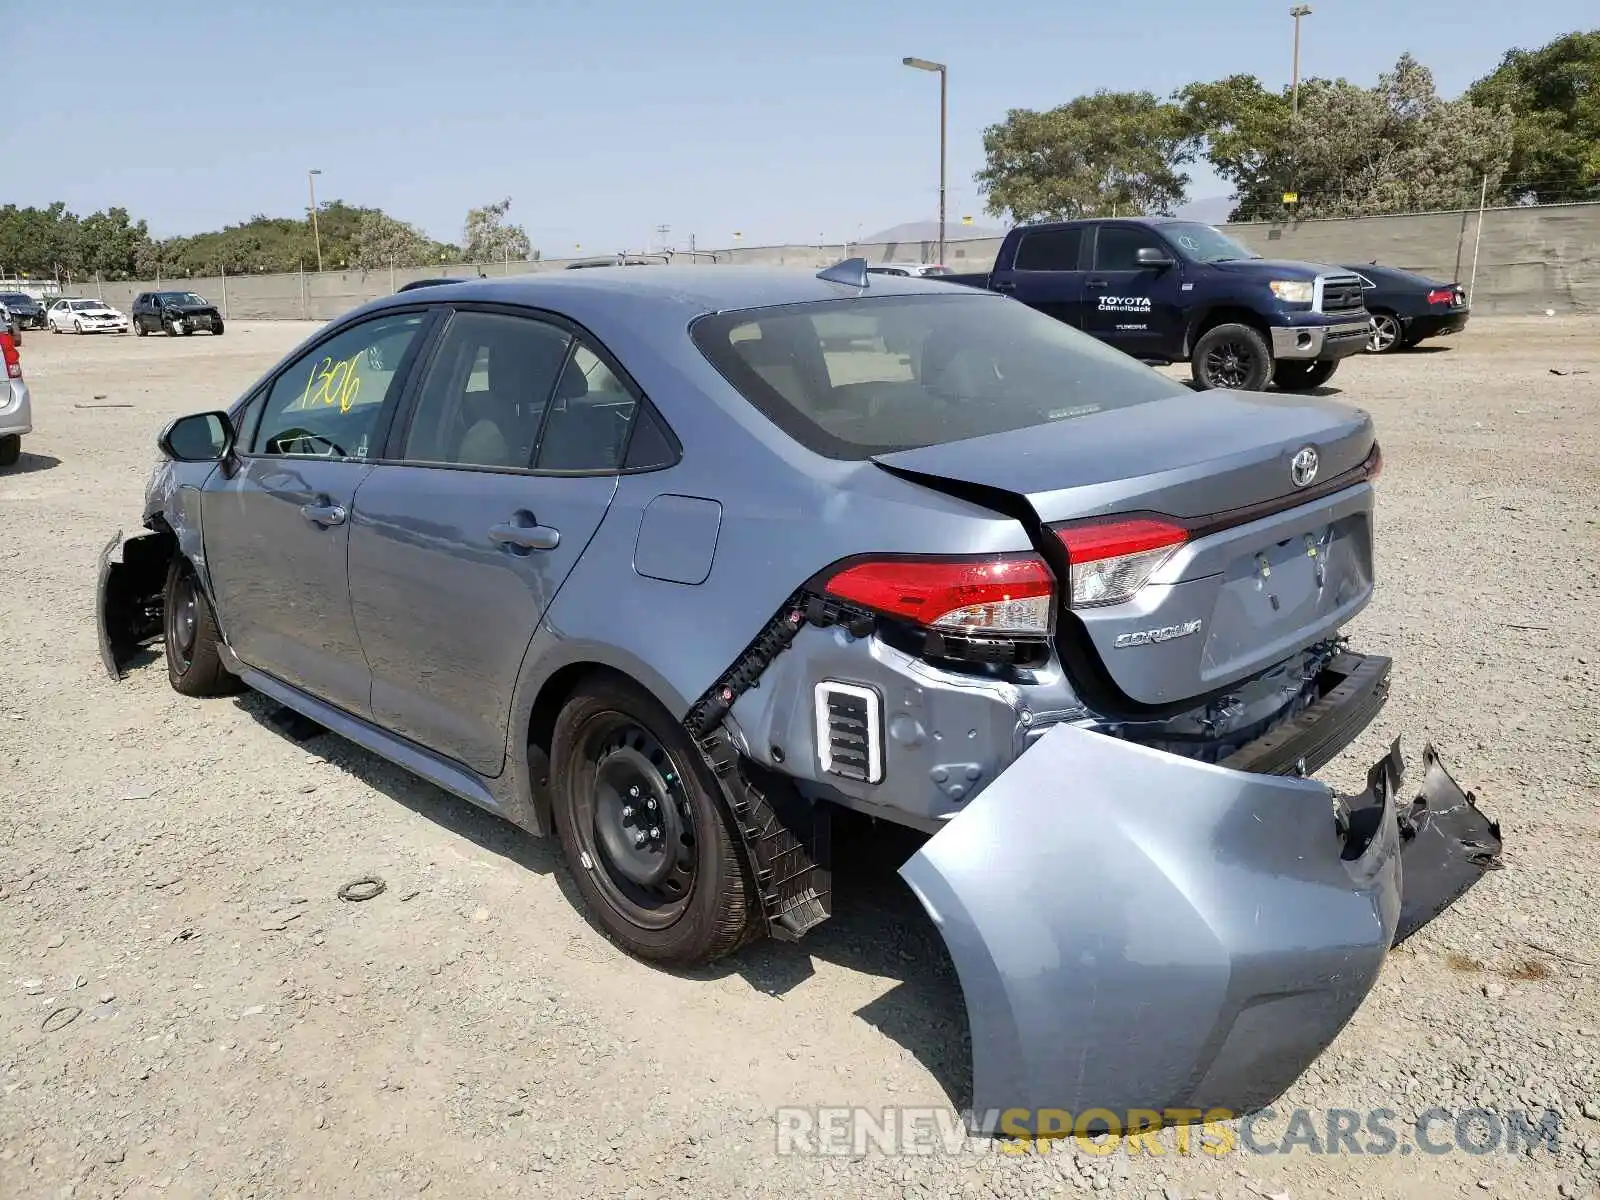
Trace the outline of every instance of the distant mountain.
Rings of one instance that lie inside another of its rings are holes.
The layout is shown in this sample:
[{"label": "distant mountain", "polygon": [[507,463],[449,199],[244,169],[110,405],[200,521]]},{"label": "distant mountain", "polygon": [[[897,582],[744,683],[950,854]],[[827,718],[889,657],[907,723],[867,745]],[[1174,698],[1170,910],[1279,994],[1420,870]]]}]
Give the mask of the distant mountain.
[{"label": "distant mountain", "polygon": [[[868,244],[895,243],[937,242],[939,235],[937,219],[904,223],[863,237],[859,240]],[[973,225],[962,225],[959,218],[947,221],[945,239],[947,243],[961,241],[1004,237],[1007,230]]]},{"label": "distant mountain", "polygon": [[1175,216],[1214,225],[1226,223],[1235,205],[1235,201],[1229,196],[1216,196],[1193,200],[1176,209]]}]

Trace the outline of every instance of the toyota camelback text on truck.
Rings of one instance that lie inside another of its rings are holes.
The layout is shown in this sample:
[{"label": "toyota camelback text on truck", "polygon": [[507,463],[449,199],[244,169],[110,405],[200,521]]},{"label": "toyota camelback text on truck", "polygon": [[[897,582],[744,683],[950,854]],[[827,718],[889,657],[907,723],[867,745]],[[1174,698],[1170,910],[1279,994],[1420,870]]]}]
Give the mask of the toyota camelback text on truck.
[{"label": "toyota camelback text on truck", "polygon": [[946,275],[945,280],[1005,293],[1148,363],[1189,362],[1199,387],[1261,390],[1269,381],[1285,391],[1318,388],[1333,375],[1340,360],[1363,351],[1370,333],[1361,280],[1347,269],[1306,263],[1264,259],[1211,226],[1173,218],[1086,220],[1014,228],[1004,240],[991,273]]}]

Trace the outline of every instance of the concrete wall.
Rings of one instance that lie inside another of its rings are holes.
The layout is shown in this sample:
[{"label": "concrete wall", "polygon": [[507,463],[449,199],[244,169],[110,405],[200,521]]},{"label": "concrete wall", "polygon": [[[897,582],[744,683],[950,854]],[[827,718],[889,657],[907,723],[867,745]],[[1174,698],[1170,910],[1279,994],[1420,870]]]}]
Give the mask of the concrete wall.
[{"label": "concrete wall", "polygon": [[[1483,214],[1473,306],[1479,312],[1600,311],[1600,203],[1489,210]],[[1477,210],[1399,216],[1227,226],[1228,231],[1265,256],[1319,262],[1379,262],[1466,284],[1471,277],[1474,248],[1480,237]],[[478,266],[451,265],[435,268],[193,278],[160,281],[159,287],[193,289],[221,306],[229,319],[329,319],[415,279],[443,276],[469,278],[478,274]],[[744,247],[675,257],[674,262],[708,265],[753,264],[818,268],[859,254],[874,262],[932,260],[938,251],[935,243]],[[989,270],[1001,243],[999,238],[946,242],[946,262],[957,271]],[[91,281],[67,290],[101,297],[126,312],[137,292],[158,287],[157,282]],[[564,269],[567,259],[487,264],[480,269],[489,276]]]}]

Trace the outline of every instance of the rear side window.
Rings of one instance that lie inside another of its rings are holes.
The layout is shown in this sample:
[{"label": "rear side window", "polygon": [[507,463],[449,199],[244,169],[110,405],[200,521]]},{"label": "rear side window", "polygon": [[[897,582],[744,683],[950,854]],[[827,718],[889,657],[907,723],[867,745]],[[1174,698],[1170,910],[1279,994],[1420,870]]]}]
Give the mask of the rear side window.
[{"label": "rear side window", "polygon": [[852,459],[1041,425],[1186,394],[1185,388],[1134,359],[1024,305],[977,293],[970,296],[903,296],[869,297],[712,314],[695,321],[690,334],[703,355],[760,411],[802,445],[829,458]]},{"label": "rear side window", "polygon": [[1017,252],[1014,267],[1018,270],[1066,271],[1078,270],[1082,233],[1081,227],[1023,233]]}]

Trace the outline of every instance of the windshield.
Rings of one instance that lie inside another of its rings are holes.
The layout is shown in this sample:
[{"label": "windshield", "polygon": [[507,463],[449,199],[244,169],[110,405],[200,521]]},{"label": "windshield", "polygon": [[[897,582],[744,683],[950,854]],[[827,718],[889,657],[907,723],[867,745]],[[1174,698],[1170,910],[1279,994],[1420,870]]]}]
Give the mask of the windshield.
[{"label": "windshield", "polygon": [[190,292],[166,292],[158,294],[158,298],[161,302],[169,304],[191,306],[204,306],[208,303],[197,294]]},{"label": "windshield", "polygon": [[1158,228],[1179,250],[1184,257],[1195,262],[1210,263],[1262,257],[1213,227],[1194,222],[1163,223]]},{"label": "windshield", "polygon": [[694,322],[690,335],[701,352],[760,411],[801,444],[829,458],[854,459],[1041,425],[1186,394],[1185,388],[1121,352],[1028,307],[981,294],[969,296],[920,295],[858,298],[711,314]]},{"label": "windshield", "polygon": [[35,304],[33,298],[24,294],[10,293],[4,293],[0,295],[0,302],[10,305],[20,305],[25,306]]},{"label": "windshield", "polygon": [[108,307],[102,301],[96,300],[79,300],[71,302],[70,306],[73,311],[91,311],[104,309]]}]

